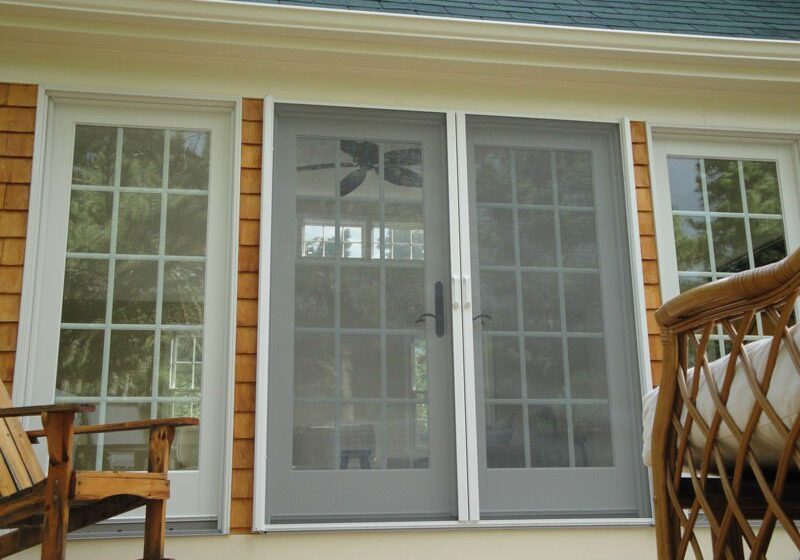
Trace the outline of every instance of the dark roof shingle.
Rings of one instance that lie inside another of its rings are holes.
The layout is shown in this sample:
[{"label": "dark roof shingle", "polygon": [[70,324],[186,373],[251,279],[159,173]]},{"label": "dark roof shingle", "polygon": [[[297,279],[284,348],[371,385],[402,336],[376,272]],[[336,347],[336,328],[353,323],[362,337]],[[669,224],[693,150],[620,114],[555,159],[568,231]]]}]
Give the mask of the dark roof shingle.
[{"label": "dark roof shingle", "polygon": [[595,28],[752,38],[800,40],[800,0],[483,0],[479,1],[459,0],[248,0],[260,3],[433,16]]}]

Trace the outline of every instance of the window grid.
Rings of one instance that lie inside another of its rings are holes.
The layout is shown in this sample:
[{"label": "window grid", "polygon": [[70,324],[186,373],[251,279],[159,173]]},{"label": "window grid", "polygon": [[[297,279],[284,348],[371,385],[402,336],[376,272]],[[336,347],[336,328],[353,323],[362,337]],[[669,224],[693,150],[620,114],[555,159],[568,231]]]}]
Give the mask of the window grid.
[{"label": "window grid", "polygon": [[[549,150],[550,169],[552,180],[552,204],[527,204],[518,202],[518,190],[515,159],[517,150],[508,149],[511,185],[511,202],[475,202],[477,208],[511,209],[514,232],[514,265],[489,265],[479,264],[479,271],[514,271],[516,286],[517,331],[503,331],[484,328],[485,337],[517,336],[519,345],[521,398],[498,398],[484,396],[485,405],[522,405],[523,414],[524,454],[524,468],[535,467],[532,463],[529,408],[533,405],[565,405],[566,411],[568,456],[570,468],[576,468],[576,463],[573,412],[573,404],[609,404],[608,398],[572,398],[571,391],[569,356],[569,340],[573,338],[587,338],[604,339],[604,332],[569,332],[567,325],[564,273],[599,274],[599,267],[564,267],[561,234],[561,211],[595,213],[595,207],[567,205],[560,203],[556,155],[556,150]],[[562,376],[565,398],[530,398],[527,391],[527,369],[525,345],[526,338],[560,338],[562,353]],[[558,282],[560,331],[528,331],[525,327],[522,288],[522,273],[529,271],[556,272]],[[519,211],[528,209],[547,210],[554,212],[555,256],[555,266],[526,266],[521,264]]]},{"label": "window grid", "polygon": [[[59,403],[84,403],[97,405],[98,422],[106,423],[107,404],[150,404],[150,418],[159,417],[158,408],[160,404],[169,404],[173,410],[176,404],[189,405],[191,410],[199,415],[200,397],[159,396],[160,356],[161,331],[195,331],[202,336],[203,325],[188,325],[162,324],[164,269],[166,262],[205,262],[205,256],[166,256],[166,229],[169,194],[208,196],[208,190],[198,189],[169,188],[171,129],[164,129],[161,187],[125,187],[121,185],[124,127],[116,127],[116,141],[113,186],[72,184],[71,191],[98,192],[112,192],[112,205],[108,253],[66,252],[66,259],[74,258],[108,260],[108,274],[104,323],[78,323],[60,322],[60,329],[81,330],[100,330],[104,332],[101,376],[99,397],[57,396],[54,400]],[[109,396],[108,389],[111,336],[112,331],[141,331],[153,333],[153,362],[151,370],[151,396]],[[116,260],[157,261],[155,322],[130,324],[113,323]],[[158,254],[135,254],[117,253],[120,196],[125,193],[160,194],[159,239]],[[95,436],[95,470],[103,470],[105,434],[101,433]]]},{"label": "window grid", "polygon": [[[386,205],[384,188],[380,188],[378,196],[379,216],[379,227],[372,229],[373,239],[361,232],[362,254],[360,258],[345,257],[343,231],[344,227],[355,223],[343,221],[341,198],[336,188],[339,180],[338,171],[347,168],[342,161],[342,151],[337,148],[335,160],[334,211],[334,221],[314,220],[314,225],[323,224],[333,226],[336,248],[332,255],[305,257],[306,239],[301,245],[303,253],[297,263],[306,262],[310,264],[330,264],[334,269],[334,327],[294,327],[295,332],[331,333],[334,337],[334,360],[336,373],[334,398],[294,397],[294,403],[334,404],[334,468],[339,469],[342,455],[342,406],[353,404],[381,404],[381,436],[376,438],[376,448],[373,452],[381,463],[375,463],[374,468],[389,468],[385,457],[378,457],[378,450],[388,448],[389,434],[388,404],[400,404],[415,405],[417,412],[420,406],[427,406],[427,390],[417,392],[414,398],[393,398],[388,396],[387,349],[387,334],[405,334],[420,335],[420,329],[401,329],[388,327],[386,323],[386,268],[422,268],[424,263],[412,263],[408,261],[395,261],[388,251],[386,232],[390,230],[385,213]],[[376,335],[380,336],[380,376],[381,396],[376,398],[346,397],[342,396],[342,337],[349,334]],[[379,326],[374,328],[342,327],[341,300],[342,287],[341,266],[352,267],[379,268],[379,301],[380,315]],[[364,241],[372,239],[375,252],[370,260],[363,252]],[[297,200],[330,201],[330,197],[315,195],[297,195]],[[417,421],[414,426],[413,440],[418,443],[421,438],[417,432],[419,413],[415,412]],[[385,165],[381,165],[375,170],[383,186]],[[384,143],[378,142],[380,163],[384,161]],[[305,227],[300,234],[305,236]],[[364,224],[356,227],[368,227]]]},{"label": "window grid", "polygon": [[[743,159],[736,160],[739,192],[742,205],[742,212],[718,211],[712,211],[709,199],[708,184],[706,169],[706,160],[719,158],[695,158],[698,160],[702,193],[703,210],[672,210],[672,217],[686,217],[699,218],[704,220],[709,259],[710,271],[692,271],[678,270],[678,278],[704,278],[708,281],[713,281],[734,275],[734,272],[718,271],[711,223],[713,218],[733,218],[743,219],[749,269],[755,268],[754,248],[751,227],[751,219],[772,220],[783,222],[783,214],[777,214],[750,212],[746,185]],[[724,334],[722,326],[717,325],[716,334],[712,335],[707,350],[709,359],[713,360],[727,354],[728,336]],[[763,336],[764,329],[761,314],[755,316],[756,335],[747,335],[744,340],[749,341],[757,340]],[[782,206],[779,201],[779,207],[782,211]],[[710,348],[713,341],[714,349]]]}]

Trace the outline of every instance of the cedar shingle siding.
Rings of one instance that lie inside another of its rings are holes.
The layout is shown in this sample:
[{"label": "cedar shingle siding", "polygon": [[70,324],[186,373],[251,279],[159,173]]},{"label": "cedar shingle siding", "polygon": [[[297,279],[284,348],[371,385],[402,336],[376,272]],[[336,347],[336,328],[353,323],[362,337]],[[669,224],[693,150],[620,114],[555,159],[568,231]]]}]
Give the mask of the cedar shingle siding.
[{"label": "cedar shingle siding", "polygon": [[33,85],[0,83],[0,376],[10,393],[13,377],[18,327],[30,186],[37,96],[37,86]]}]

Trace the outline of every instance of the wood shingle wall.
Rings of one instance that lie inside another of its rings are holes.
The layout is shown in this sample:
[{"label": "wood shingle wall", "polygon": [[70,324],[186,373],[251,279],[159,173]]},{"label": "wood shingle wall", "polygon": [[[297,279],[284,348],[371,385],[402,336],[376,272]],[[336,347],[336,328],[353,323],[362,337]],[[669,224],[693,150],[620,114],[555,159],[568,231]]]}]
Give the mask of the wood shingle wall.
[{"label": "wood shingle wall", "polygon": [[29,193],[30,189],[36,108],[38,90],[36,85],[14,84],[0,84],[0,377],[10,393],[14,369],[21,294]]},{"label": "wood shingle wall", "polygon": [[260,218],[263,102],[257,99],[244,99],[243,106],[240,200],[238,284],[234,424],[233,464],[231,515],[231,531],[237,533],[250,532],[252,524],[252,504],[253,482],[257,329],[258,303],[259,225]]},{"label": "wood shingle wall", "polygon": [[[233,460],[231,511],[231,530],[236,533],[250,532],[252,523],[256,362],[259,270],[259,227],[261,196],[262,127],[263,105],[260,99],[245,99],[243,103],[238,278]],[[0,84],[0,377],[10,392],[14,368],[31,175],[37,93],[36,85]],[[654,382],[658,382],[662,358],[658,327],[653,314],[661,302],[653,214],[649,164],[645,123],[632,121],[631,126],[649,336]]]},{"label": "wood shingle wall", "polygon": [[659,382],[663,357],[659,327],[655,319],[655,311],[661,306],[661,300],[653,210],[653,199],[651,190],[650,167],[645,123],[640,121],[632,121],[631,130],[639,224],[647,318],[647,323],[653,381],[656,386]]}]

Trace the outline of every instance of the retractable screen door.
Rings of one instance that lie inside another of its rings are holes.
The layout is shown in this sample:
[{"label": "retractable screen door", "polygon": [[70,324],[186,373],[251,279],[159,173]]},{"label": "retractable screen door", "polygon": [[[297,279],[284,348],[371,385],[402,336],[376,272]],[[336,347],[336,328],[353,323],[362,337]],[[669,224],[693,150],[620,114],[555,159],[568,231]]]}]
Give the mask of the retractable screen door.
[{"label": "retractable screen door", "polygon": [[446,519],[455,518],[455,486],[450,271],[444,117],[440,115],[281,105],[276,108],[275,167],[272,212],[270,288],[268,475],[267,517],[270,523]]},{"label": "retractable screen door", "polygon": [[620,174],[619,136],[617,126],[518,119],[471,118],[467,118],[471,252],[474,310],[474,350],[478,407],[481,518],[503,517],[638,516],[643,512],[644,478],[638,455],[639,383],[623,183]]}]

